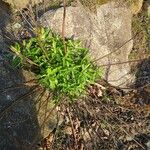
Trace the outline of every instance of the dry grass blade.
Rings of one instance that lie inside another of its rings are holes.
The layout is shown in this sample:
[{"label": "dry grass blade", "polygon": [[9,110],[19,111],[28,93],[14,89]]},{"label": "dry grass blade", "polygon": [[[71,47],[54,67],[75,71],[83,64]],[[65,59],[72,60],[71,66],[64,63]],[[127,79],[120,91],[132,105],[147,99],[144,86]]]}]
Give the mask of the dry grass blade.
[{"label": "dry grass blade", "polygon": [[24,19],[28,24],[33,31],[34,29],[33,25],[29,22],[25,15],[23,14],[21,10],[19,10],[20,13]]},{"label": "dry grass blade", "polygon": [[110,66],[115,65],[119,65],[127,63],[130,63],[139,62],[149,58],[150,56],[146,57],[148,58],[140,59],[136,59],[122,62],[118,62],[106,64],[100,65],[100,67]]}]

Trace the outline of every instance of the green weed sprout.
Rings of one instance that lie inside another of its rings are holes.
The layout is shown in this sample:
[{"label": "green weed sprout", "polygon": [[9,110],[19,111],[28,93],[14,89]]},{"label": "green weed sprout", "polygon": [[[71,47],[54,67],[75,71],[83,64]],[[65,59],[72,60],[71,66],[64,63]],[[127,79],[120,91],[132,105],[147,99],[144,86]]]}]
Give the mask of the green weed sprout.
[{"label": "green weed sprout", "polygon": [[15,54],[12,64],[16,66],[29,67],[36,75],[39,83],[44,87],[48,89],[53,92],[54,97],[55,101],[60,102],[63,97],[66,97],[70,102],[75,100],[80,96],[86,95],[86,88],[89,84],[93,84],[101,75],[101,70],[97,67],[92,64],[90,58],[88,54],[88,49],[82,47],[81,42],[69,39],[65,41],[66,47],[67,49],[65,53],[64,48],[64,43],[60,35],[57,34],[46,28],[42,28],[38,30],[38,31],[35,37],[31,38],[28,40],[24,40],[21,44],[17,43],[13,46],[11,46],[11,49]]}]

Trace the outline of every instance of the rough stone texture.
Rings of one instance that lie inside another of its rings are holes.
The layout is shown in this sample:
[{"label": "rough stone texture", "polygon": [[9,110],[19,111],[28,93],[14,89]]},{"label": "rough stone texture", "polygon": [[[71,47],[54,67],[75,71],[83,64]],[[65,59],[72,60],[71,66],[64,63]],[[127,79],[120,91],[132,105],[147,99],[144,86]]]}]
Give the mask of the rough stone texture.
[{"label": "rough stone texture", "polygon": [[[27,7],[30,4],[32,4],[32,6],[43,3],[43,0],[3,0],[3,2],[5,2],[11,5],[13,8],[20,9]],[[90,9],[94,9],[94,5],[97,4],[95,5],[100,5],[106,3],[108,3],[110,1],[117,1],[117,0],[74,0],[73,2],[79,1],[80,2],[84,5],[86,6],[84,7],[90,7]],[[130,2],[129,0],[131,12],[135,15],[135,14],[139,13],[142,7],[143,3],[144,0],[131,0]],[[60,3],[61,2],[63,1],[60,0],[44,0],[45,6],[47,7],[49,5],[53,5],[57,4],[56,5]],[[127,1],[122,0],[118,0],[118,3],[119,2],[124,3]],[[70,2],[72,0],[66,0],[66,2]]]},{"label": "rough stone texture", "polygon": [[[23,85],[22,83],[30,80],[34,78],[32,74],[27,71],[17,71],[17,72],[10,68],[6,62],[3,58],[0,61],[0,149],[5,150],[24,150],[28,149],[37,150],[37,144],[45,137],[56,127],[57,121],[56,111],[51,112],[54,106],[50,103],[52,99],[49,97],[49,93],[43,90],[38,90],[33,93],[30,87],[35,84],[27,84],[23,86],[18,87],[17,83]],[[11,86],[15,87],[10,90],[6,88]],[[14,104],[16,105],[11,105]]]},{"label": "rough stone texture", "polygon": [[[18,88],[18,84],[24,85],[23,82],[31,80],[35,78],[34,74],[30,72],[23,70],[19,71],[19,70],[16,71],[10,67],[9,63],[4,59],[4,55],[5,51],[4,50],[5,44],[2,33],[0,28],[0,149],[5,150],[22,150],[31,149],[33,150],[38,148],[35,146],[39,143],[42,138],[48,136],[49,133],[56,127],[57,121],[56,111],[50,111],[54,108],[51,102],[51,98],[49,96],[49,91],[39,90],[33,93],[30,89],[35,84],[24,84],[25,85]],[[12,90],[8,90],[7,88],[13,86]],[[13,103],[16,103],[16,105],[12,106]],[[3,114],[4,110],[6,112]]]},{"label": "rough stone texture", "polygon": [[[125,87],[129,83],[131,83],[130,80],[133,76],[129,75],[130,67],[128,63],[121,64],[117,65],[110,65],[113,63],[128,61],[128,56],[132,48],[133,43],[132,40],[130,42],[126,42],[131,38],[131,19],[132,15],[129,9],[123,6],[118,6],[114,3],[108,3],[101,6],[97,9],[97,14],[90,13],[79,7],[68,7],[66,17],[66,29],[65,33],[68,38],[74,37],[74,39],[81,39],[86,47],[90,48],[90,53],[93,58],[96,59],[103,57],[103,59],[99,59],[97,62],[98,66],[104,65],[111,64],[105,67],[105,73],[104,78],[112,84],[116,86]],[[61,8],[56,10],[47,12],[40,18],[41,22],[43,26],[51,27],[55,31],[61,33],[62,25],[62,20],[63,8]],[[110,53],[113,54],[106,55]],[[116,50],[116,52],[112,52]]]},{"label": "rough stone texture", "polygon": [[[57,125],[56,111],[50,112],[53,107],[50,102],[50,97],[48,100],[48,95],[49,95],[47,91],[42,93],[42,90],[38,90],[38,91],[34,93],[30,90],[32,84],[27,84],[18,88],[18,84],[23,84],[23,82],[31,80],[36,77],[32,73],[24,70],[17,70],[13,69],[5,58],[6,54],[6,49],[9,45],[8,44],[6,48],[5,40],[5,36],[4,38],[6,26],[10,24],[11,14],[9,5],[5,4],[5,3],[0,1],[0,150],[25,150],[30,149],[32,150],[37,149],[36,145],[42,138],[47,136],[53,129]],[[14,103],[17,103],[11,109],[7,109]],[[6,89],[11,86],[15,87],[10,90]],[[22,97],[24,94],[28,94],[26,96]],[[6,112],[3,114],[4,110]]]}]

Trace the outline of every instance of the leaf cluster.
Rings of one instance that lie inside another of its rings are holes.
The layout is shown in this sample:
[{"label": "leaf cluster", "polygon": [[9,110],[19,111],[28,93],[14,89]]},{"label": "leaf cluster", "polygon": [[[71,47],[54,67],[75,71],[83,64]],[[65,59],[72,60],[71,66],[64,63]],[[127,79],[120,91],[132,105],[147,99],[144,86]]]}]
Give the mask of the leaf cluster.
[{"label": "leaf cluster", "polygon": [[[82,47],[80,42],[69,39],[65,41],[65,46],[63,41],[61,37],[57,34],[48,29],[43,28],[36,30],[36,36],[28,40],[24,40],[21,44],[17,43],[10,48],[15,54],[13,61],[14,66],[23,66],[30,67],[34,68],[33,71],[36,75],[40,84],[44,87],[50,90],[54,93],[55,97],[59,102],[62,97],[67,97],[71,101],[78,97],[86,94],[86,87],[90,84],[94,83],[95,80],[100,77],[101,73],[100,69],[92,64],[90,58],[88,54],[88,49]],[[66,53],[63,49],[66,47]]]}]

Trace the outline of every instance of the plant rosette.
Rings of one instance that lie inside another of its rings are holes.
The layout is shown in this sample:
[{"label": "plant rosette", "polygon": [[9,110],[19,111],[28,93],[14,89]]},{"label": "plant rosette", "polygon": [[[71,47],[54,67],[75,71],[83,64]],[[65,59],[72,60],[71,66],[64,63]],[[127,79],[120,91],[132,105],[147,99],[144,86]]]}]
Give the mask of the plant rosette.
[{"label": "plant rosette", "polygon": [[[94,65],[93,65],[91,60],[88,54],[88,49],[82,47],[82,42],[69,39],[65,40],[65,47],[61,36],[53,32],[49,29],[45,28],[41,28],[36,31],[36,36],[29,39],[28,40],[24,40],[20,43],[16,43],[10,48],[15,54],[13,58],[12,64],[16,67],[25,67],[30,69],[36,74],[38,81],[43,87],[48,89],[53,92],[55,102],[60,102],[63,96],[65,97],[71,102],[81,96],[87,95],[86,88],[89,84],[94,84],[95,81],[100,78],[102,73],[101,69]],[[66,46],[66,51],[64,50]]]}]

